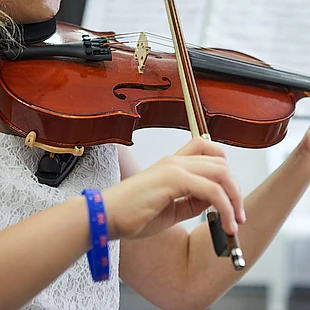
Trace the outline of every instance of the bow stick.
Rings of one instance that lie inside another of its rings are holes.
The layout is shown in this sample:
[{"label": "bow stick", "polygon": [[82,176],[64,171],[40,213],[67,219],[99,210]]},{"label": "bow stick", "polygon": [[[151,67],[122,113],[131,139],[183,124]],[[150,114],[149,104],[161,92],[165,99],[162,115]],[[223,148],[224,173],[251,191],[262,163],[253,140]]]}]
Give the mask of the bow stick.
[{"label": "bow stick", "polygon": [[[180,22],[174,0],[165,0],[166,9],[170,28],[175,50],[178,67],[184,98],[187,116],[192,137],[197,137],[199,136],[206,140],[211,141],[211,137],[209,133],[203,111],[188,53],[182,31]],[[214,248],[217,255],[221,257],[227,257],[231,256],[235,270],[242,270],[245,266],[245,262],[237,235],[232,236],[226,235],[222,228],[220,216],[215,208],[211,205],[206,211]]]}]

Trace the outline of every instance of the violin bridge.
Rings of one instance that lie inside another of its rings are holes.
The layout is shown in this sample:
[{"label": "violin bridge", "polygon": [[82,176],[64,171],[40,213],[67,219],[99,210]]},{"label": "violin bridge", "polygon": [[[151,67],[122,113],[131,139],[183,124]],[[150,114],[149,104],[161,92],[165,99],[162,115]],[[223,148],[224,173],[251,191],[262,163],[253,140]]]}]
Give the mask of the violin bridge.
[{"label": "violin bridge", "polygon": [[134,56],[136,61],[137,59],[138,63],[138,72],[141,74],[143,74],[145,69],[145,65],[148,55],[150,48],[148,45],[148,40],[146,34],[143,32],[141,32],[139,38],[137,45],[137,47],[135,48],[135,52]]}]

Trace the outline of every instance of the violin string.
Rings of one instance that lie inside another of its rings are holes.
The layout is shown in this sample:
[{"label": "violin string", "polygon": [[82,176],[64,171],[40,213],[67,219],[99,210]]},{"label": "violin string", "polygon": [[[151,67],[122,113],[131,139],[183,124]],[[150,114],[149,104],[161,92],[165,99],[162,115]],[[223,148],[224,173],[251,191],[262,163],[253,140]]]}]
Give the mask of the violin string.
[{"label": "violin string", "polygon": [[[213,51],[215,52],[218,50],[210,48],[212,49],[208,49],[208,51],[191,50],[191,54],[193,55],[200,56],[198,55],[205,56],[207,52],[208,54],[210,58],[211,57],[215,59],[227,60],[244,63],[248,64],[248,62],[231,58],[218,55],[216,55],[209,53],[208,52]],[[135,33],[132,33],[128,34],[124,34],[115,36],[115,39],[126,38],[135,38],[135,40],[130,40],[126,42],[131,43],[129,44],[135,43],[135,44],[139,42],[137,38],[136,37]],[[174,48],[172,44],[165,44],[161,42],[150,40],[146,41],[142,41],[142,42],[147,43],[147,42],[155,44],[161,46],[159,47],[164,47],[172,49]],[[170,43],[172,40],[163,36],[155,35],[150,34],[149,37],[159,38],[163,38]],[[188,47],[198,48],[202,48],[199,46],[191,44],[187,44]],[[262,67],[262,65],[256,64],[252,64],[261,67]],[[159,48],[158,52],[163,52]],[[136,34],[139,35],[138,31]],[[153,51],[157,51],[155,50],[152,48]]]},{"label": "violin string", "polygon": [[[216,53],[220,50],[213,48],[206,48],[201,46],[188,43],[185,45],[189,48],[192,48],[191,53],[196,55],[200,55],[202,56],[206,54],[206,53],[210,54],[212,52]],[[149,37],[151,37],[169,42],[171,44],[166,44],[159,42],[151,40],[147,41],[155,44],[173,49],[174,49],[172,39],[164,36],[151,33],[147,32],[143,32]],[[115,35],[115,39],[122,38],[135,38],[141,33],[139,32],[133,32],[129,33],[124,33]],[[211,55],[218,59],[226,59],[233,60],[245,63],[249,63],[248,62],[244,60],[240,60],[222,56],[218,55]],[[131,40],[130,43],[136,43],[139,41],[137,40]],[[196,49],[205,49],[204,51],[200,51]],[[260,66],[261,68],[261,65],[257,65]]]},{"label": "violin string", "polygon": [[[143,32],[149,37],[151,37],[162,40],[163,41],[169,42],[170,45],[164,45],[167,47],[174,48],[173,45],[172,39],[170,38],[159,35],[154,34],[147,32]],[[140,32],[131,32],[129,33],[124,33],[118,34],[114,36],[115,39],[132,38],[137,38],[140,34]],[[188,46],[199,48],[201,47],[193,45],[191,45],[193,44],[188,44]],[[164,43],[158,43],[157,44],[161,45]]]},{"label": "violin string", "polygon": [[[283,66],[277,65],[275,70],[272,64],[265,64],[261,60],[262,64],[255,63],[247,61],[244,59],[239,59],[228,57],[223,56],[216,54],[212,53],[218,53],[221,49],[211,48],[201,47],[203,46],[187,43],[186,42],[186,46],[191,49],[190,54],[198,56],[205,56],[207,52],[209,57],[214,59],[227,60],[237,63],[245,64],[254,66],[259,68],[263,67],[267,70],[278,71],[278,72],[282,71],[292,73],[298,75],[305,76],[305,74],[294,70],[289,70]],[[173,43],[171,38],[156,34],[148,32],[144,32],[147,36],[152,38],[167,42],[164,43],[152,40],[148,40],[149,43],[152,43],[162,47],[168,48],[174,50]],[[114,39],[129,38],[135,38],[135,40],[129,40],[128,43],[137,43],[139,42],[137,37],[140,35],[140,32],[129,32],[125,33],[121,33],[114,36]],[[241,51],[239,57],[248,57],[254,61],[261,61],[253,57],[253,58],[249,55],[244,54],[243,55]],[[163,52],[159,48],[158,52]],[[203,51],[199,51],[199,49],[204,49]],[[223,52],[226,50],[222,48]],[[157,51],[155,50],[152,48],[153,51]]]},{"label": "violin string", "polygon": [[[194,55],[199,56],[205,56],[207,52],[208,56],[213,58],[214,59],[228,60],[231,61],[242,63],[249,64],[248,62],[227,57],[225,57],[218,55],[211,54],[206,51],[191,50],[191,54]],[[140,41],[133,35],[129,36],[120,36],[122,37],[115,36],[115,39],[123,38],[127,38],[131,37],[136,39],[134,40],[128,40],[127,43],[131,44],[135,44],[139,42],[150,43],[151,43],[161,46],[159,47],[164,47],[172,49],[175,48],[171,45],[162,43],[162,42],[155,41],[151,40],[145,41]],[[162,52],[162,50],[161,49],[155,50],[157,49],[152,48],[152,51]],[[262,67],[262,65],[252,63],[254,64],[251,65],[255,66]],[[208,51],[216,51],[216,49],[208,49]],[[195,46],[190,44],[189,44],[186,46]],[[273,70],[275,69],[271,68],[269,69]],[[167,41],[169,40],[169,42],[170,42],[169,38]],[[268,65],[266,68],[268,69]],[[156,37],[156,36],[157,35],[153,36]]]}]

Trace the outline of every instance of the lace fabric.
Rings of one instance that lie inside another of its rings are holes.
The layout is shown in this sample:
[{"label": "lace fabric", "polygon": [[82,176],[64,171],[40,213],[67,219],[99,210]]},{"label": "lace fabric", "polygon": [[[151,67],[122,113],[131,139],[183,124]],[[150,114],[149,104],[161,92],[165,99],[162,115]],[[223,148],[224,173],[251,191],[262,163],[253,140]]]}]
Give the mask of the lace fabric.
[{"label": "lace fabric", "polygon": [[[0,133],[0,197],[1,201],[0,214],[0,230],[8,227],[33,214],[65,200],[74,195],[80,194],[83,189],[91,187],[104,189],[119,182],[120,176],[116,145],[110,144],[98,146],[86,149],[85,154],[78,162],[74,169],[58,188],[54,188],[40,184],[34,174],[37,168],[38,163],[44,151],[36,148],[32,149],[24,145],[24,139],[17,137]],[[39,310],[43,309],[64,310],[119,309],[119,279],[118,275],[119,255],[119,241],[110,241],[109,245],[111,265],[111,278],[108,282],[93,283],[85,254],[63,274],[21,309],[26,310]]]}]

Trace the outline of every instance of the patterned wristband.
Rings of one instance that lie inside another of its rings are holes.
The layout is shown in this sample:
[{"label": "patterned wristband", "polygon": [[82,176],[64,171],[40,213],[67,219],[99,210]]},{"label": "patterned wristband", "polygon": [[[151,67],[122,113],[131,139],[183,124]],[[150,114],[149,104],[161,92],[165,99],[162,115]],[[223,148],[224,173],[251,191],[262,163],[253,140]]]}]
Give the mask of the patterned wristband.
[{"label": "patterned wristband", "polygon": [[87,256],[93,280],[96,282],[109,279],[109,275],[110,271],[109,262],[108,235],[106,217],[101,191],[97,189],[86,189],[81,193],[86,197],[88,206],[90,226],[91,238],[92,244],[92,248],[87,254]]}]

